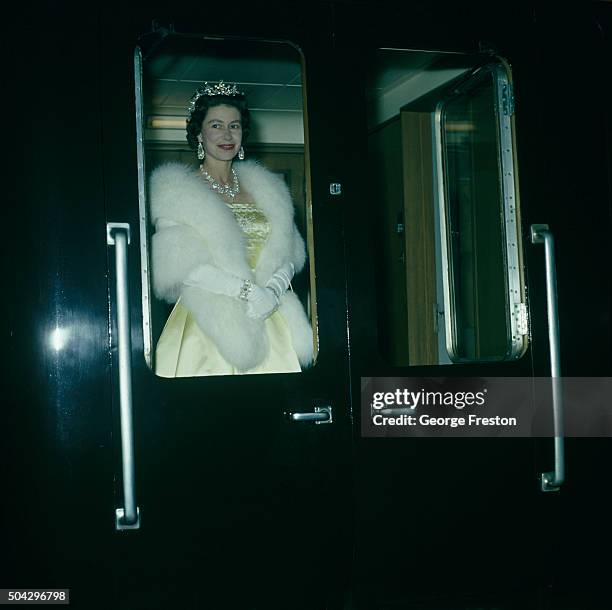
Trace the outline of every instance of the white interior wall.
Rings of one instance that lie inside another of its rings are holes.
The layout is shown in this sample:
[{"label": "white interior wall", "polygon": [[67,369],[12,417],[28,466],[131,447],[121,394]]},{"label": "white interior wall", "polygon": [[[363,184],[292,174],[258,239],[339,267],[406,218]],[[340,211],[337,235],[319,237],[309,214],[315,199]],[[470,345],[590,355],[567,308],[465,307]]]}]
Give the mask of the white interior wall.
[{"label": "white interior wall", "polygon": [[[251,131],[248,142],[252,144],[281,144],[304,145],[304,133],[303,114],[297,111],[261,110],[255,109],[251,111]],[[147,128],[145,132],[145,140],[151,142],[177,142],[184,143],[186,138],[184,129],[153,129]]]},{"label": "white interior wall", "polygon": [[374,103],[370,104],[369,123],[370,128],[383,123],[397,115],[402,107],[455,78],[467,70],[461,69],[443,69],[418,72],[410,78],[381,92]]}]

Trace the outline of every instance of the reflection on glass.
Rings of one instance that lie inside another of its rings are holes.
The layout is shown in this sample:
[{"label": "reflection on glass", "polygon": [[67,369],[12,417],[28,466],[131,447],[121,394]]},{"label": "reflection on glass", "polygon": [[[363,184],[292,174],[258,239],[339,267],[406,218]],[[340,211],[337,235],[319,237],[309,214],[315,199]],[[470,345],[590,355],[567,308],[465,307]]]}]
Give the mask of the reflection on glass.
[{"label": "reflection on glass", "polygon": [[442,125],[443,133],[448,253],[450,272],[450,293],[453,315],[454,360],[480,360],[503,359],[508,350],[507,280],[506,276],[503,201],[500,183],[498,127],[493,77],[489,76],[467,92],[457,96],[445,105]]}]

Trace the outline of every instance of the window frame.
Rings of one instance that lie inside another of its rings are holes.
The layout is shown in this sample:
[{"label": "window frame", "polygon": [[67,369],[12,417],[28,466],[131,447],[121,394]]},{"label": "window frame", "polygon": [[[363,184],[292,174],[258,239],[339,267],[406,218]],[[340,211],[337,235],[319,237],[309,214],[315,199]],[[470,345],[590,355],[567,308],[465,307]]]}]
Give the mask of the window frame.
[{"label": "window frame", "polygon": [[[518,176],[516,156],[513,87],[510,66],[501,58],[496,58],[495,62],[489,63],[475,70],[446,96],[436,104],[434,115],[434,167],[440,223],[440,250],[443,287],[446,350],[453,363],[515,360],[520,358],[528,348],[528,319],[525,292],[520,224],[520,209],[518,193]],[[458,96],[464,95],[487,78],[492,78],[494,87],[498,142],[498,162],[504,218],[503,226],[506,299],[506,327],[509,332],[506,353],[499,358],[467,358],[459,354],[458,346],[457,317],[454,305],[453,268],[450,258],[450,233],[447,191],[447,179],[444,157],[444,113],[446,106]]]},{"label": "window frame", "polygon": [[[133,50],[137,166],[140,249],[142,328],[143,332],[143,356],[148,369],[155,375],[154,354],[155,350],[152,304],[154,299],[151,282],[150,242],[151,234],[149,223],[148,199],[146,178],[145,115],[143,88],[144,58],[142,48],[138,43]],[[308,282],[308,299],[304,305],[305,311],[312,328],[314,360],[309,369],[316,367],[320,351],[320,345],[315,265],[312,185],[310,157],[310,136],[308,119],[309,115],[306,58],[302,48],[291,40],[262,37],[227,36],[223,37],[186,34],[172,32],[176,37],[231,41],[236,42],[264,43],[289,46],[296,52],[300,59],[304,140],[303,147],[304,167],[303,192],[304,219],[303,236],[307,253],[306,264],[302,273],[307,274]],[[266,373],[276,375],[283,373]]]}]

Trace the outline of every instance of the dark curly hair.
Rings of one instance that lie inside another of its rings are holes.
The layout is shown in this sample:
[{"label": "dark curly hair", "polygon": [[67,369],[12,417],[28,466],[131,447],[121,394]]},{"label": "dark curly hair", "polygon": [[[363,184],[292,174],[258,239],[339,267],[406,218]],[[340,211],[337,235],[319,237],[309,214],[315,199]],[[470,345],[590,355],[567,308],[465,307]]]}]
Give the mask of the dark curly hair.
[{"label": "dark curly hair", "polygon": [[235,107],[240,112],[242,128],[242,139],[244,143],[248,137],[250,126],[250,115],[245,96],[241,94],[233,96],[217,95],[215,96],[203,95],[199,97],[196,103],[195,108],[187,122],[186,127],[186,137],[191,149],[196,150],[198,146],[198,141],[197,137],[201,131],[203,122],[209,109],[217,106],[224,105]]}]

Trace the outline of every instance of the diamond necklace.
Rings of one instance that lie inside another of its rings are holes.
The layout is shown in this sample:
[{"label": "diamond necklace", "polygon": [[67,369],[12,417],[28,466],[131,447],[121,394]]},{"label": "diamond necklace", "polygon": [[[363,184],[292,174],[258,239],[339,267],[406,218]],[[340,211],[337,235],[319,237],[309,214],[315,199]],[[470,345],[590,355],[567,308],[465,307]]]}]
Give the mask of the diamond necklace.
[{"label": "diamond necklace", "polygon": [[228,184],[223,184],[214,179],[201,165],[200,170],[203,176],[208,182],[213,190],[223,195],[227,195],[233,199],[240,192],[240,188],[237,175],[233,167],[231,170],[232,176],[232,182]]}]

